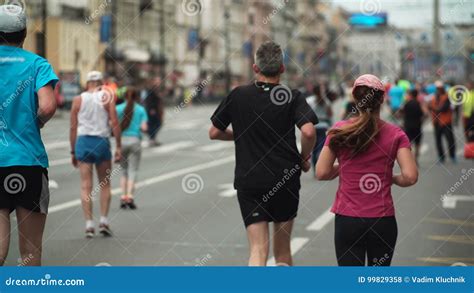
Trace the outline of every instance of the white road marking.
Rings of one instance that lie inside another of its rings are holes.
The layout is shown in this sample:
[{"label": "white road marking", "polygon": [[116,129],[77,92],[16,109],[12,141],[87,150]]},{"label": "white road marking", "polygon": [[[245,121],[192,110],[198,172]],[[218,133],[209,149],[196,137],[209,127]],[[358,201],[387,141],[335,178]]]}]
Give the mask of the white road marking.
[{"label": "white road marking", "polygon": [[70,163],[71,163],[71,158],[63,158],[65,159],[61,159],[50,161],[49,166],[52,167],[63,165]]},{"label": "white road marking", "polygon": [[425,155],[429,150],[430,149],[428,144],[422,144],[420,148],[420,155]]},{"label": "white road marking", "polygon": [[[309,238],[304,238],[298,237],[292,239],[290,245],[292,253],[292,255],[294,255],[300,250],[304,247],[305,244],[309,242]],[[267,266],[276,266],[275,259],[273,256],[267,263]]]},{"label": "white road marking", "polygon": [[222,190],[219,194],[219,196],[229,198],[237,196],[237,192],[234,188],[234,186],[231,182],[231,184],[222,184],[217,187]]},{"label": "white road marking", "polygon": [[52,189],[57,189],[59,188],[59,184],[54,180],[49,180],[49,188]]},{"label": "white road marking", "polygon": [[178,142],[169,144],[166,144],[155,149],[153,149],[153,153],[158,154],[164,154],[173,152],[179,150],[195,146],[195,142],[191,141],[182,141]]},{"label": "white road marking", "polygon": [[320,231],[334,219],[334,215],[330,210],[332,209],[328,209],[306,228],[307,231]]},{"label": "white road marking", "polygon": [[162,128],[164,129],[171,130],[187,130],[194,129],[200,127],[200,122],[201,120],[197,121],[186,121],[182,122],[167,126],[166,125]]},{"label": "white road marking", "polygon": [[219,143],[214,143],[201,147],[198,148],[198,151],[209,152],[219,151],[220,150],[233,147],[235,145],[231,142],[217,142]]},{"label": "white road marking", "polygon": [[45,144],[45,148],[49,151],[57,149],[65,148],[69,147],[70,144],[69,141],[61,141],[57,142],[49,143]]},{"label": "white road marking", "polygon": [[[168,173],[147,179],[136,184],[136,188],[141,188],[155,184],[178,177],[212,168],[234,162],[235,159],[233,155],[228,157],[224,158],[210,162],[201,164],[186,168],[178,170]],[[64,210],[75,207],[81,205],[81,200],[77,199],[53,206],[49,208],[49,214]],[[120,195],[122,191],[120,187],[112,190],[112,195]]]},{"label": "white road marking", "polygon": [[[145,153],[144,157],[149,157],[153,156],[153,154],[167,154],[176,151],[195,146],[196,145],[194,142],[190,141],[183,141],[179,142],[173,143],[156,148],[152,148],[152,154],[149,153]],[[66,165],[72,162],[70,158],[62,158],[64,159],[59,159],[50,161],[50,167],[55,167],[65,165]],[[146,148],[144,147],[148,144],[144,143],[142,143],[142,147]]]},{"label": "white road marking", "polygon": [[443,208],[448,209],[455,209],[458,201],[474,201],[474,196],[462,195],[448,195],[443,198],[442,203]]}]

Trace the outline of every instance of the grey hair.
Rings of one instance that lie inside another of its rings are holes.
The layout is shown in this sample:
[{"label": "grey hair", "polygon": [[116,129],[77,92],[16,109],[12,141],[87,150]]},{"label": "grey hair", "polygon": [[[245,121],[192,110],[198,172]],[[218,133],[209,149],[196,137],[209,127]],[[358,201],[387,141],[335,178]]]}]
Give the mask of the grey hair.
[{"label": "grey hair", "polygon": [[269,77],[274,77],[279,75],[281,67],[283,64],[283,52],[280,45],[275,42],[271,41],[267,41],[260,46],[257,51],[255,55],[255,63],[260,70],[263,75]]}]

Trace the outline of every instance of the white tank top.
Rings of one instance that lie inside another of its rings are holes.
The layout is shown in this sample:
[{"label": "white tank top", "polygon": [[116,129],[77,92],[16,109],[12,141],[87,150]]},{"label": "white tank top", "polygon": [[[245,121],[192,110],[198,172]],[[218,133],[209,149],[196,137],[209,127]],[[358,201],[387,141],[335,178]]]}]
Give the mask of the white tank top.
[{"label": "white tank top", "polygon": [[109,137],[111,131],[109,123],[109,115],[104,106],[103,100],[104,92],[102,91],[95,92],[85,92],[81,94],[81,105],[78,116],[78,136],[88,136]]}]

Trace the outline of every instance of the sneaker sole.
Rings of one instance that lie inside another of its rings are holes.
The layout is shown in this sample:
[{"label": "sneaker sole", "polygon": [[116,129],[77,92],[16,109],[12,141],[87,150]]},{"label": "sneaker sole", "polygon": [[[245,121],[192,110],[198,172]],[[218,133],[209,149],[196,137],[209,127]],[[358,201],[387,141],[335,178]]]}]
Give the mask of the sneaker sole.
[{"label": "sneaker sole", "polygon": [[112,237],[113,235],[113,234],[107,231],[100,231],[100,234],[104,236],[105,237]]}]

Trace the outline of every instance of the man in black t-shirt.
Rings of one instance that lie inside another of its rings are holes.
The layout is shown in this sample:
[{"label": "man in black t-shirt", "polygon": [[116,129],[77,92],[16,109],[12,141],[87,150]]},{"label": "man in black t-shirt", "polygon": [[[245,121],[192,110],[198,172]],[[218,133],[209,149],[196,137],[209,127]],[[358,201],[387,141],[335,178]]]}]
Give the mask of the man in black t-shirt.
[{"label": "man in black t-shirt", "polygon": [[[301,171],[307,172],[310,168],[311,153],[315,144],[315,132],[314,125],[318,123],[317,117],[298,91],[294,91],[280,84],[280,76],[284,71],[283,54],[280,46],[273,42],[266,42],[256,52],[256,63],[253,67],[258,79],[254,83],[236,88],[222,102],[211,118],[212,124],[209,134],[211,139],[220,140],[235,141],[236,152],[235,187],[238,193],[238,199],[250,243],[250,266],[266,266],[269,249],[269,222],[274,222],[274,252],[276,263],[292,265],[290,241],[293,222],[298,210]],[[296,142],[295,125],[301,130],[301,154],[298,150]],[[227,127],[232,124],[232,130]]]},{"label": "man in black t-shirt", "polygon": [[414,144],[415,153],[415,157],[418,162],[423,134],[422,129],[423,121],[426,116],[426,112],[423,108],[423,106],[418,99],[418,92],[415,88],[409,92],[407,101],[404,105],[402,109],[404,124],[404,130],[409,138],[411,143]]}]

